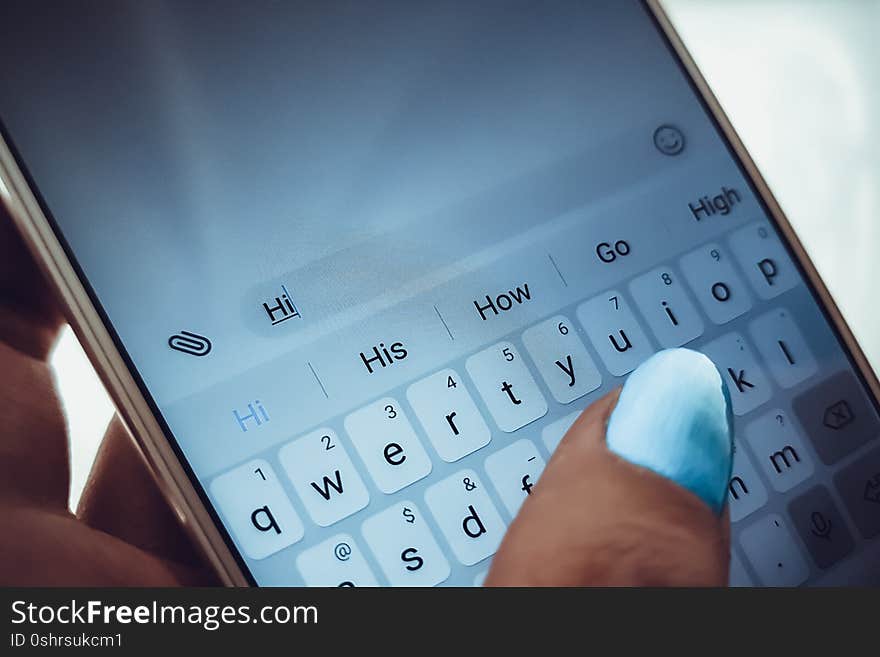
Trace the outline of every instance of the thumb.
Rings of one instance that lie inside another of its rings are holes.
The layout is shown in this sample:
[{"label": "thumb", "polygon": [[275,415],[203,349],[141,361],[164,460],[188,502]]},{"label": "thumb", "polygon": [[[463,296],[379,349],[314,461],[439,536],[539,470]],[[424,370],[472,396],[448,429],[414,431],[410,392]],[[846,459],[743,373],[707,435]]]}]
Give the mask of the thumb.
[{"label": "thumb", "polygon": [[724,505],[732,463],[732,418],[728,393],[715,366],[706,356],[684,348],[658,352],[631,374],[622,390],[610,393],[590,406],[568,431],[505,536],[485,581],[486,586],[507,586],[726,585],[729,565],[729,519]]}]

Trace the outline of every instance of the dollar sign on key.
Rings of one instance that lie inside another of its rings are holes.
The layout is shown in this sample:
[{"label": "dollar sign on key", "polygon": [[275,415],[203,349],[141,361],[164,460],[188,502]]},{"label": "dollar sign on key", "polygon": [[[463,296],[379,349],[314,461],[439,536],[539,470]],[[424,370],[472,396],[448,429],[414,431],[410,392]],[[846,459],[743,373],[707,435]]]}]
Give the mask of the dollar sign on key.
[{"label": "dollar sign on key", "polygon": [[411,524],[415,522],[415,516],[412,510],[407,507],[404,507],[402,514],[407,522]]}]

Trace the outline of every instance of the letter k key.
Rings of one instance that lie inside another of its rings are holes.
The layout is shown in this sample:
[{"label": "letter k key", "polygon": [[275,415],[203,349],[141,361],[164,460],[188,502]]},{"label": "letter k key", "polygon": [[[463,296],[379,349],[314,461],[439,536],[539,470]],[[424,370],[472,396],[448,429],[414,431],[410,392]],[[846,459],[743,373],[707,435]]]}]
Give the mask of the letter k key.
[{"label": "letter k key", "polygon": [[746,380],[744,370],[740,369],[738,373],[733,369],[728,367],[727,371],[737,389],[741,393],[745,393],[747,388],[754,388],[754,384]]}]

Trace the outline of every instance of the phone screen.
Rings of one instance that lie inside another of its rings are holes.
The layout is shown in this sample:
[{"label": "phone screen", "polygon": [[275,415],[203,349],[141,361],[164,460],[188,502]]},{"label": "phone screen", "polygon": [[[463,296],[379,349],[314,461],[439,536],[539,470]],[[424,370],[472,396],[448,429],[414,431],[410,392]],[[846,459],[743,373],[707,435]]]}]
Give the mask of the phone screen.
[{"label": "phone screen", "polygon": [[880,560],[880,425],[874,403],[783,238],[650,12],[640,2],[100,3],[25,2],[9,4],[0,34],[0,110],[5,134],[151,403],[249,578],[258,585],[473,585],[481,582],[507,527],[577,414],[659,349],[686,345],[710,355],[727,381],[736,418],[736,457],[728,498],[733,527],[731,583],[751,585],[862,582]]}]

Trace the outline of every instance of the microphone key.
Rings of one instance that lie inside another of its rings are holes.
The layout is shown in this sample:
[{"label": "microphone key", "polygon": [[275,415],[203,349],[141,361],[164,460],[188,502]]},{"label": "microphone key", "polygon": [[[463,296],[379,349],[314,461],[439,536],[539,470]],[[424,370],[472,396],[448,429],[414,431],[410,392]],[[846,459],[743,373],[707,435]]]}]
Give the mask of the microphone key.
[{"label": "microphone key", "polygon": [[818,567],[824,569],[828,568],[853,551],[854,541],[844,517],[825,486],[815,486],[789,503],[788,509],[798,534]]}]

